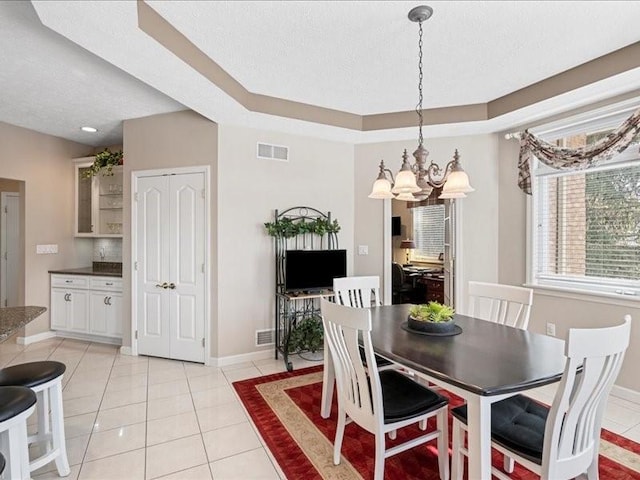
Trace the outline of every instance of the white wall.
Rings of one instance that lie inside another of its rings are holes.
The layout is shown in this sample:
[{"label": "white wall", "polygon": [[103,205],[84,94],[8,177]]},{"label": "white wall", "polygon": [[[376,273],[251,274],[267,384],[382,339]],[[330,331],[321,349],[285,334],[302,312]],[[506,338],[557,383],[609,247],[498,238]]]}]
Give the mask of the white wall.
[{"label": "white wall", "polygon": [[[218,297],[218,357],[224,357],[253,352],[260,349],[255,346],[255,330],[273,328],[275,304],[275,271],[273,239],[266,234],[263,224],[274,220],[274,209],[283,210],[296,206],[310,206],[322,211],[330,211],[333,218],[338,220],[342,228],[338,235],[340,248],[347,248],[348,272],[353,272],[353,240],[354,194],[353,145],[305,137],[232,126],[219,125],[218,172],[219,177],[218,192]],[[257,141],[289,147],[289,162],[256,159],[256,145]]]},{"label": "white wall", "polygon": [[[424,145],[430,153],[429,157],[442,167],[451,160],[455,149],[459,150],[462,164],[476,190],[465,199],[457,201],[462,214],[462,231],[458,238],[461,243],[463,252],[461,270],[464,276],[456,280],[462,286],[462,295],[457,304],[457,310],[464,312],[464,299],[466,295],[466,285],[469,280],[497,281],[498,277],[498,144],[497,135],[478,135],[462,137],[428,138]],[[416,148],[416,141],[403,141],[361,145],[355,146],[355,165],[357,174],[355,178],[355,245],[365,244],[369,246],[369,256],[356,256],[355,275],[383,275],[383,201],[366,198],[377,175],[380,159],[384,159],[387,167],[395,173],[400,167],[403,148],[411,152]]]}]

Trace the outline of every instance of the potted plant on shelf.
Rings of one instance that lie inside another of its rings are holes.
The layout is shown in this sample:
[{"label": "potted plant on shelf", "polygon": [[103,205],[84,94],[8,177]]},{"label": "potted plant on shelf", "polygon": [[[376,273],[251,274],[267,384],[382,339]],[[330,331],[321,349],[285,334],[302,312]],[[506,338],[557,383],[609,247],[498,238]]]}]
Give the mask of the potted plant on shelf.
[{"label": "potted plant on shelf", "polygon": [[292,330],[289,335],[288,348],[289,353],[293,353],[308,352],[315,353],[323,348],[324,337],[323,326],[321,318],[317,315],[312,315],[302,319]]},{"label": "potted plant on shelf", "polygon": [[408,327],[413,330],[431,333],[448,333],[454,330],[455,324],[453,316],[455,312],[452,307],[432,301],[426,304],[415,305],[409,309]]},{"label": "potted plant on shelf", "polygon": [[314,219],[302,219],[295,221],[286,217],[274,222],[269,222],[263,223],[266,229],[268,234],[273,237],[292,238],[300,234],[314,234],[322,236],[328,233],[338,233],[341,228],[337,220],[330,221],[327,219],[319,217]]},{"label": "potted plant on shelf", "polygon": [[89,168],[85,170],[84,177],[89,178],[100,173],[104,176],[108,176],[113,175],[113,166],[123,165],[123,152],[121,151],[111,152],[107,147],[105,150],[95,155],[94,163]]}]

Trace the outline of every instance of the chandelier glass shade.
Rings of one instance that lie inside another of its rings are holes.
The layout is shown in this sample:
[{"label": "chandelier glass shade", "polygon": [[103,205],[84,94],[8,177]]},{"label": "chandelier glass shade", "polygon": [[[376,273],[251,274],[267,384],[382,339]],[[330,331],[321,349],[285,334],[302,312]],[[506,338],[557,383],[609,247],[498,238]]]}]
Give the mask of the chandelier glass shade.
[{"label": "chandelier glass shade", "polygon": [[442,192],[439,198],[446,199],[465,198],[467,193],[474,191],[470,184],[468,175],[464,171],[460,163],[459,153],[456,149],[452,160],[443,169],[432,161],[427,165],[428,152],[423,145],[423,115],[422,102],[423,98],[422,85],[423,74],[422,63],[422,38],[423,34],[422,23],[431,17],[434,10],[428,6],[417,6],[410,11],[408,15],[410,20],[419,24],[419,60],[418,64],[419,74],[419,99],[416,109],[419,122],[419,131],[418,148],[412,153],[416,163],[410,164],[406,148],[402,156],[403,163],[395,178],[390,170],[386,168],[383,159],[380,163],[378,176],[373,185],[369,198],[376,199],[388,199],[392,198],[405,201],[420,201],[429,197],[434,188],[442,188]]}]

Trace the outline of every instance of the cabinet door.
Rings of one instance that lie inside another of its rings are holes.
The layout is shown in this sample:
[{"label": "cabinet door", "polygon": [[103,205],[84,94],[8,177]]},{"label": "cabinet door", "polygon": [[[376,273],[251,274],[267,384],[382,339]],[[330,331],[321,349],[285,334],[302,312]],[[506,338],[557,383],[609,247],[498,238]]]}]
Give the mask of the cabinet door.
[{"label": "cabinet door", "polygon": [[98,335],[107,335],[108,309],[107,302],[110,293],[104,292],[91,292],[90,299],[90,327],[89,329],[90,333]]},{"label": "cabinet door", "polygon": [[118,293],[109,293],[108,295],[106,313],[107,311],[107,318],[106,327],[108,336],[118,337],[122,338],[122,294]]},{"label": "cabinet door", "polygon": [[86,175],[93,160],[91,157],[88,161],[76,164],[75,169],[75,236],[92,236],[94,231],[94,223],[93,216],[94,206],[93,181],[92,177],[87,177]]},{"label": "cabinet door", "polygon": [[87,332],[89,327],[89,292],[77,290],[70,290],[68,297],[70,301],[70,314],[68,322],[68,328],[74,331]]},{"label": "cabinet door", "polygon": [[69,291],[65,289],[52,288],[51,291],[51,313],[50,317],[51,325],[51,329],[58,330],[65,330],[69,328],[67,323],[70,309],[69,308],[69,302],[67,295]]}]

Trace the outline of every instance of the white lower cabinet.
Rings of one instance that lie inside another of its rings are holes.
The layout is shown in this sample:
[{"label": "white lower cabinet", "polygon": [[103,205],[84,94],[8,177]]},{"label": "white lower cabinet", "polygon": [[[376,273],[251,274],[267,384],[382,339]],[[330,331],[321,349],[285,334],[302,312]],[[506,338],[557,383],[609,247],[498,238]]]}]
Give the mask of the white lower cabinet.
[{"label": "white lower cabinet", "polygon": [[51,329],[63,333],[69,333],[76,337],[84,337],[94,340],[98,337],[107,337],[111,339],[122,339],[122,280],[118,278],[51,274]]}]

